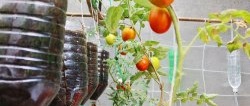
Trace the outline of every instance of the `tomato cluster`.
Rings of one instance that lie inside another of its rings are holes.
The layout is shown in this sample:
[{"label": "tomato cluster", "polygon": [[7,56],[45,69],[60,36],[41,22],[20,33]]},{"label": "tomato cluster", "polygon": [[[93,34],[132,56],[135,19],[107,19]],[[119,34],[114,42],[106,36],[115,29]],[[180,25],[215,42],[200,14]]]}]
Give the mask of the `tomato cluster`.
[{"label": "tomato cluster", "polygon": [[152,30],[156,33],[160,34],[164,33],[168,31],[171,25],[172,21],[172,20],[171,16],[166,8],[163,8],[168,6],[174,1],[172,0],[151,0],[149,1],[157,7],[152,7],[152,8],[149,15],[149,23]]},{"label": "tomato cluster", "polygon": [[[155,70],[158,70],[160,67],[160,60],[156,57],[151,57],[150,60],[149,60],[147,56],[143,56],[141,60],[138,62],[137,62],[136,66],[139,71],[143,71],[150,70],[148,71],[152,72],[154,67]],[[151,60],[151,62],[149,61]]]}]

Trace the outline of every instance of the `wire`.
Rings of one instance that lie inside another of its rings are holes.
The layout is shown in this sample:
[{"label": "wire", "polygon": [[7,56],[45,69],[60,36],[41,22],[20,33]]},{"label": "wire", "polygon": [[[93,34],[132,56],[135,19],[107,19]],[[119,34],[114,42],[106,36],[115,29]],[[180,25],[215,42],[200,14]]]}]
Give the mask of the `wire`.
[{"label": "wire", "polygon": [[238,92],[234,92],[234,95],[236,106],[239,106],[238,102],[237,93]]}]

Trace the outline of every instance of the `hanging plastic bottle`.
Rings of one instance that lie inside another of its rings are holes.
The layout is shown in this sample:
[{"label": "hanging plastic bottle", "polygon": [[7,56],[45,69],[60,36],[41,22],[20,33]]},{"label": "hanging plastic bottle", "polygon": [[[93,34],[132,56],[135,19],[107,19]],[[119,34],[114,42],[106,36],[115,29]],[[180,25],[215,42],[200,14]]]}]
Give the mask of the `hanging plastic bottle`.
[{"label": "hanging plastic bottle", "polygon": [[233,88],[233,92],[238,92],[238,87],[240,86],[241,82],[241,73],[240,58],[240,52],[238,51],[233,51],[232,53],[228,53],[227,57],[228,61],[228,68],[227,66],[228,70],[227,68],[228,79],[230,86]]},{"label": "hanging plastic bottle", "polygon": [[99,78],[99,82],[98,86],[93,94],[90,98],[90,99],[92,102],[92,106],[96,106],[96,102],[101,95],[102,95],[108,84],[108,69],[109,69],[108,65],[106,61],[109,57],[109,52],[108,52],[105,50],[100,50],[99,53],[98,60],[98,64]]},{"label": "hanging plastic bottle", "polygon": [[64,28],[66,16],[67,4],[67,0],[0,0],[0,47],[0,106],[48,106],[58,92],[60,84],[60,72],[62,68],[62,58],[64,35],[65,30]]},{"label": "hanging plastic bottle", "polygon": [[88,68],[87,59],[87,48],[86,35],[84,31],[79,24],[77,20],[73,21],[73,20],[66,22],[66,27],[65,25],[66,30],[64,40],[64,47],[63,51],[64,61],[64,66],[62,70],[61,69],[62,75],[62,79],[60,88],[59,92],[56,97],[50,105],[51,106],[79,106],[83,99],[87,94],[88,86],[88,73],[87,66]]}]

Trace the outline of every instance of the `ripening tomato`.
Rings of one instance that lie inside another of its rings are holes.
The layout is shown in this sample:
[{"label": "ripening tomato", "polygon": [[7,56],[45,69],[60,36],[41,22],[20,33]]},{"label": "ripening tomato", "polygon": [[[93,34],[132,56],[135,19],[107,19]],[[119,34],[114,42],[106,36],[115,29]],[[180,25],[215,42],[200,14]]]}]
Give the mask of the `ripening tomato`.
[{"label": "ripening tomato", "polygon": [[132,40],[134,40],[136,36],[136,34],[135,30],[131,27],[125,27],[122,31],[122,37],[123,41]]},{"label": "ripening tomato", "polygon": [[166,8],[153,7],[150,12],[149,17],[149,22],[151,29],[155,32],[159,34],[161,34],[169,30],[170,27],[172,22],[172,19],[169,13]]},{"label": "ripening tomato", "polygon": [[161,8],[166,7],[172,4],[174,0],[150,0],[151,3],[158,7],[163,7]]},{"label": "ripening tomato", "polygon": [[145,56],[143,56],[141,60],[136,64],[137,69],[140,71],[144,71],[148,69],[150,63],[149,59]]}]

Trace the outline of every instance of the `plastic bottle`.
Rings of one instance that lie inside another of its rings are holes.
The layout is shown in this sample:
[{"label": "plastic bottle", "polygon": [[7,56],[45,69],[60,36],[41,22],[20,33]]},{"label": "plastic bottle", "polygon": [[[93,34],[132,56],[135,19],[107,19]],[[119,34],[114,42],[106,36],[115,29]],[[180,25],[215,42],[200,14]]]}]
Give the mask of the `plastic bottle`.
[{"label": "plastic bottle", "polygon": [[84,34],[82,30],[75,29],[75,23],[70,21],[67,21],[66,27],[66,31],[64,39],[64,47],[63,51],[64,61],[64,67],[62,70],[62,79],[59,93],[50,105],[51,106],[79,106],[82,101],[87,94],[88,90],[88,74],[87,69],[88,65],[87,50],[87,43],[85,33]]},{"label": "plastic bottle", "polygon": [[108,52],[104,50],[100,50],[99,53],[98,59],[98,63],[99,79],[99,84],[97,88],[93,94],[90,99],[91,100],[93,101],[92,104],[92,106],[96,106],[96,102],[95,101],[98,100],[98,99],[102,94],[106,88],[108,84],[108,72],[109,68],[107,63],[106,61],[109,57],[109,52]]},{"label": "plastic bottle", "polygon": [[65,12],[67,8],[67,0],[59,0],[55,1],[47,0],[1,0],[0,5],[0,74],[0,106],[48,106],[58,92],[60,84],[60,72],[62,68],[62,64],[63,40],[65,31],[64,27],[66,16]]},{"label": "plastic bottle", "polygon": [[95,91],[99,83],[98,70],[98,66],[97,62],[98,64],[97,60],[98,56],[97,57],[98,53],[98,48],[96,44],[89,42],[87,44],[88,63],[88,74],[89,80],[88,89],[88,93],[86,97],[84,99],[82,103],[83,104],[85,104],[87,101],[92,95]]},{"label": "plastic bottle", "polygon": [[233,89],[233,92],[238,92],[238,87],[240,86],[241,82],[241,73],[240,58],[240,52],[238,51],[233,51],[232,53],[228,53],[227,57],[228,61],[228,70],[227,68],[228,80],[230,85]]}]

